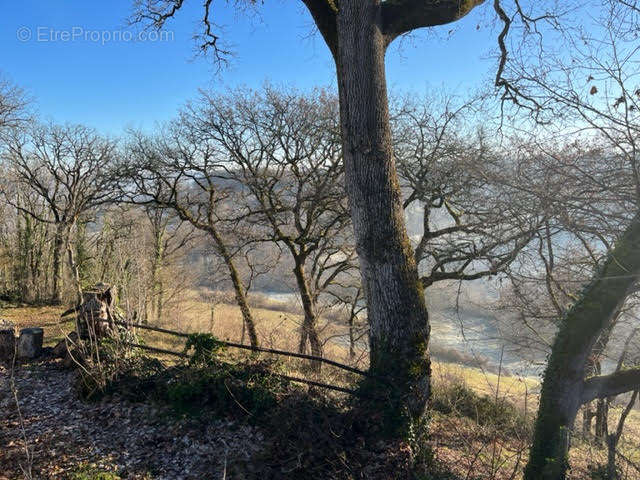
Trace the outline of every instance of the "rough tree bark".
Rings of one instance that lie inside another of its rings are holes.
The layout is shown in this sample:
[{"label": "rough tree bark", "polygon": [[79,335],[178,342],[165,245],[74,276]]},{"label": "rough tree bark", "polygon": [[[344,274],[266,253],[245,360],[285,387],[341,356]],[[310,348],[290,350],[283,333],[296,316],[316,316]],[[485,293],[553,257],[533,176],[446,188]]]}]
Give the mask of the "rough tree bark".
[{"label": "rough tree bark", "polygon": [[380,393],[387,397],[387,412],[393,412],[387,425],[397,432],[402,431],[408,422],[399,421],[398,414],[405,420],[417,419],[424,414],[430,392],[430,365],[428,346],[430,329],[423,289],[405,226],[400,192],[392,148],[385,71],[385,51],[394,38],[414,29],[446,24],[458,20],[484,0],[454,1],[395,0],[384,2],[377,0],[342,0],[338,3],[328,0],[303,0],[335,58],[338,82],[345,176],[370,325],[370,368],[373,373],[391,380],[393,387],[374,386]]},{"label": "rough tree bark", "polygon": [[337,62],[346,186],[349,197],[358,254],[367,303],[371,334],[370,370],[374,373],[391,378],[396,385],[397,402],[414,418],[422,415],[429,396],[430,363],[428,353],[429,329],[428,316],[422,287],[420,283],[411,245],[405,228],[401,197],[392,150],[384,62],[386,40],[382,31],[379,3],[374,1],[342,0],[337,17],[338,47]]},{"label": "rough tree bark", "polygon": [[571,432],[579,406],[598,398],[602,398],[637,389],[640,385],[640,368],[624,370],[609,375],[592,377],[585,380],[585,373],[588,359],[599,336],[608,326],[640,277],[640,215],[636,215],[592,281],[585,289],[581,297],[566,314],[554,343],[545,374],[541,392],[540,403],[528,465],[525,470],[525,480],[561,480],[565,478],[567,468]]}]

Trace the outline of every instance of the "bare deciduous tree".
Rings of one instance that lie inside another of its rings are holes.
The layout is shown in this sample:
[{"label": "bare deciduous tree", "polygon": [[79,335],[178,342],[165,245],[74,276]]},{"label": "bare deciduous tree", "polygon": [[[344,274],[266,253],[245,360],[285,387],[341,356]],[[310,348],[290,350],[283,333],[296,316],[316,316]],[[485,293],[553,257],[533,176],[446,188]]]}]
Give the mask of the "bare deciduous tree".
[{"label": "bare deciduous tree", "polygon": [[394,148],[404,197],[403,206],[410,217],[421,217],[420,226],[414,233],[415,257],[423,287],[427,288],[437,282],[451,280],[473,280],[496,275],[506,269],[533,238],[544,222],[544,211],[527,205],[522,191],[513,187],[512,157],[489,143],[481,129],[474,131],[468,120],[480,99],[464,102],[445,96],[439,100],[434,95],[424,100],[406,99],[394,106],[392,120],[394,135]]},{"label": "bare deciduous tree", "polygon": [[287,94],[268,88],[259,93],[239,92],[226,96],[205,97],[198,107],[193,107],[182,117],[204,138],[208,138],[218,146],[230,180],[236,181],[245,198],[240,216],[257,227],[260,235],[284,248],[293,260],[293,272],[304,312],[304,320],[299,346],[300,351],[304,350],[308,341],[313,355],[322,356],[322,344],[317,331],[320,297],[344,272],[353,268],[354,251],[349,240],[350,222],[343,186],[343,173],[340,143],[337,133],[337,103],[331,95],[322,91],[305,96],[294,93]]},{"label": "bare deciduous tree", "polygon": [[7,80],[0,75],[0,130],[15,128],[24,124],[30,118],[27,109],[29,103],[23,91],[18,87]]},{"label": "bare deciduous tree", "polygon": [[[26,132],[15,131],[9,136],[4,157],[9,166],[12,182],[4,192],[6,200],[14,207],[37,220],[54,226],[53,277],[52,300],[59,303],[62,299],[63,259],[66,250],[70,269],[74,277],[77,296],[81,300],[81,288],[78,269],[69,239],[81,216],[115,200],[115,179],[111,168],[116,154],[116,142],[101,136],[92,129],[82,126],[39,125]],[[19,203],[16,198],[16,192],[26,192],[40,199],[46,207],[46,215],[39,209],[29,208],[29,204]]]},{"label": "bare deciduous tree", "polygon": [[[335,61],[338,84],[346,190],[348,194],[371,330],[370,369],[378,375],[393,378],[394,388],[389,389],[382,384],[375,384],[372,388],[385,390],[382,395],[391,401],[388,431],[403,432],[411,419],[421,417],[425,410],[430,391],[430,365],[428,353],[429,331],[428,315],[422,286],[417,279],[417,267],[406,231],[400,190],[393,153],[385,72],[385,54],[389,45],[404,34],[423,27],[433,27],[458,21],[484,1],[480,0],[465,1],[379,0],[303,0]],[[133,19],[161,29],[183,6],[184,1],[136,1]],[[213,53],[218,60],[226,54],[212,20],[213,6],[210,0],[204,4],[204,32],[199,41],[200,48]]]},{"label": "bare deciduous tree", "polygon": [[207,234],[211,239],[216,252],[222,259],[228,271],[239,308],[252,345],[257,346],[258,340],[253,317],[247,301],[247,288],[236,265],[236,256],[246,245],[246,238],[236,238],[234,243],[227,220],[233,218],[234,200],[237,194],[229,181],[225,179],[225,171],[221,166],[221,159],[213,144],[184,122],[176,121],[165,130],[164,135],[154,138],[148,138],[140,134],[134,134],[129,149],[131,158],[124,166],[123,177],[132,184],[123,186],[133,203],[173,210],[180,219],[191,224],[195,228]]},{"label": "bare deciduous tree", "polygon": [[149,282],[149,297],[148,302],[145,306],[145,321],[152,319],[162,321],[164,306],[168,289],[165,284],[164,271],[176,255],[184,251],[193,239],[193,227],[189,228],[190,224],[175,217],[171,211],[151,205],[146,205],[143,210],[149,224],[152,249]]},{"label": "bare deciduous tree", "polygon": [[[597,155],[585,155],[564,172],[572,175],[564,183],[586,186],[576,197],[558,190],[567,215],[564,222],[572,230],[598,236],[598,232],[616,232],[613,242],[601,234],[598,240],[603,248],[591,250],[601,256],[588,284],[561,316],[546,370],[532,448],[525,474],[526,479],[564,479],[568,465],[569,440],[578,409],[582,403],[635,389],[640,382],[640,374],[636,368],[585,379],[594,348],[616,321],[620,310],[636,287],[640,274],[638,262],[640,239],[638,208],[640,187],[637,161],[638,115],[637,69],[638,51],[635,27],[638,21],[638,12],[625,2],[611,1],[593,5],[587,22],[558,21],[549,15],[538,17],[518,8],[513,17],[497,9],[504,24],[503,41],[515,19],[530,27],[523,39],[523,55],[512,55],[508,67],[499,73],[504,91],[515,104],[532,112],[534,123],[557,122],[558,128],[550,133],[560,136],[572,135],[576,142],[599,143]],[[502,67],[509,50],[502,42]],[[544,22],[551,27],[542,34],[539,29]],[[550,292],[559,293],[558,285],[553,285]],[[562,49],[553,48],[559,44],[571,47]]]}]

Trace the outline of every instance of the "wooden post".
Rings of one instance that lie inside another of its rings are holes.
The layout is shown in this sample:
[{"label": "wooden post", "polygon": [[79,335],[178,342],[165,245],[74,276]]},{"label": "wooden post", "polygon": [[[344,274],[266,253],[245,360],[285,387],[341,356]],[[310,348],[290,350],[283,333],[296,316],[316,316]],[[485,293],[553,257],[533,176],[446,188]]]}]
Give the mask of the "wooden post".
[{"label": "wooden post", "polygon": [[31,359],[37,357],[41,353],[43,341],[43,328],[33,327],[35,328],[28,328],[22,329],[18,340],[17,353],[18,357],[27,359]]}]

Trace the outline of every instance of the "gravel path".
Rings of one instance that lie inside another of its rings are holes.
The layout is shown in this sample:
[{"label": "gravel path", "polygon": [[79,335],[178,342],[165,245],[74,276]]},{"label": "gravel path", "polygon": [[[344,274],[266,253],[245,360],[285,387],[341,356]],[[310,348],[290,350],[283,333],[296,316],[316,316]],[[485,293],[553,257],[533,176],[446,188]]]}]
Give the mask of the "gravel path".
[{"label": "gravel path", "polygon": [[[66,479],[83,464],[93,464],[105,471],[116,471],[122,479],[175,480],[222,478],[225,465],[244,464],[258,451],[263,442],[262,434],[253,427],[228,421],[200,422],[174,419],[165,411],[148,404],[135,404],[112,398],[99,403],[87,403],[78,399],[73,387],[74,372],[61,369],[57,360],[16,369],[15,379],[24,428],[23,432],[11,389],[10,370],[0,366],[0,480],[27,478],[21,469],[28,466],[24,437],[33,458],[31,470],[33,479]],[[229,474],[226,478],[243,478]]]}]

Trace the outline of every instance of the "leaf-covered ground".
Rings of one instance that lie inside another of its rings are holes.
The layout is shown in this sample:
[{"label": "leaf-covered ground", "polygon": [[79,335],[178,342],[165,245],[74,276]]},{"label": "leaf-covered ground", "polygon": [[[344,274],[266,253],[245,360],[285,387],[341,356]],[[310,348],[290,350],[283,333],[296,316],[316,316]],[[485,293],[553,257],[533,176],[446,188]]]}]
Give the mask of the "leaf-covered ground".
[{"label": "leaf-covered ground", "polygon": [[26,478],[25,471],[38,479],[59,479],[72,478],[84,470],[115,471],[121,478],[167,480],[221,478],[226,466],[229,470],[240,460],[247,461],[264,443],[263,434],[254,427],[229,421],[201,422],[176,418],[156,406],[140,403],[134,404],[112,397],[100,403],[85,402],[79,399],[74,387],[74,372],[62,369],[57,361],[16,369],[14,381],[20,406],[21,421],[11,387],[10,369],[0,366],[0,478],[13,479]]}]

